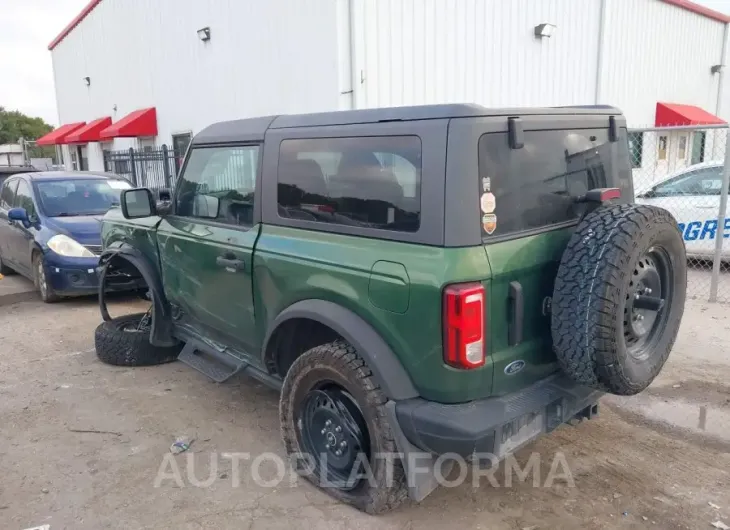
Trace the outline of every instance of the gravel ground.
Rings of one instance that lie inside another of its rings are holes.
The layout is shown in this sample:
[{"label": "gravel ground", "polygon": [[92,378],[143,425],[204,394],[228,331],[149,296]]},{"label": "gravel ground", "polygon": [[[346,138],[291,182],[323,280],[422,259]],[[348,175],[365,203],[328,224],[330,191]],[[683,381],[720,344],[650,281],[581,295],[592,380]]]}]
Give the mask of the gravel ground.
[{"label": "gravel ground", "polygon": [[[622,528],[704,529],[720,519],[730,526],[730,359],[724,348],[730,329],[726,306],[690,302],[678,341],[664,373],[647,392],[635,398],[604,397],[600,417],[573,427],[565,426],[518,452],[518,462],[524,466],[535,453],[540,459],[541,480],[515,481],[507,488],[504,468],[497,473],[498,488],[484,480],[476,489],[470,484],[438,490],[419,505],[410,504],[382,517],[371,517],[337,503],[307,484],[267,486],[261,484],[276,474],[269,461],[260,467],[258,482],[252,478],[253,462],[241,462],[240,485],[234,485],[235,470],[223,452],[248,452],[252,457],[268,452],[284,455],[279,433],[276,393],[243,376],[219,386],[178,362],[151,368],[119,368],[100,364],[93,351],[93,330],[100,320],[95,300],[76,300],[50,306],[34,300],[0,308],[0,529],[17,530],[47,524],[52,529],[350,528],[437,529],[449,528],[520,529]],[[563,455],[575,483],[559,479],[548,485],[546,478],[557,455]],[[183,476],[180,484],[169,478],[154,484],[165,458],[173,458]],[[196,438],[188,453],[167,457],[170,445],[179,435]],[[141,307],[137,301],[116,301],[115,314],[129,313]],[[216,466],[209,486],[196,488],[191,482],[204,480]]]}]

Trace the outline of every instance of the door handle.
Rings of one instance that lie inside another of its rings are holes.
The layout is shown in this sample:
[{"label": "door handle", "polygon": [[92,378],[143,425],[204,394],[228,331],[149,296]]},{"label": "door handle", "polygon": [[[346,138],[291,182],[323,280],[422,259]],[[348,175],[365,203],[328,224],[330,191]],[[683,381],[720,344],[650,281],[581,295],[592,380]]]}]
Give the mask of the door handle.
[{"label": "door handle", "polygon": [[221,267],[227,269],[232,269],[235,271],[241,271],[245,270],[245,261],[238,259],[233,255],[225,254],[216,258],[216,264]]}]

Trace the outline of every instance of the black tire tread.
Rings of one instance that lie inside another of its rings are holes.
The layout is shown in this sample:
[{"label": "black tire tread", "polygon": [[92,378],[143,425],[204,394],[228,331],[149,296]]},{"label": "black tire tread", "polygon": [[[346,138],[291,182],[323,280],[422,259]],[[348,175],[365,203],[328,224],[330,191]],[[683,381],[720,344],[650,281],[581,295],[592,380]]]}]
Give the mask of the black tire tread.
[{"label": "black tire tread", "polygon": [[139,321],[145,313],[139,313],[122,316],[102,323],[95,329],[95,347],[98,358],[104,363],[117,366],[151,366],[174,361],[179,356],[180,346],[162,347],[152,345],[149,340],[149,333],[132,333],[123,331],[119,328],[125,324]]},{"label": "black tire tread", "polygon": [[[309,370],[322,366],[332,368],[339,372],[352,374],[366,396],[366,403],[361,403],[360,407],[367,407],[375,412],[376,435],[380,438],[382,451],[397,453],[397,448],[385,408],[387,398],[375,380],[372,371],[358,354],[353,346],[342,340],[336,341],[312,348],[297,358],[288,372],[282,389],[280,405],[280,417],[283,439],[288,454],[300,452],[292,411],[287,405],[287,398],[291,393],[300,375]],[[338,500],[352,504],[366,513],[377,514],[393,510],[408,499],[408,491],[405,473],[400,462],[396,462],[391,487],[367,488],[367,494],[354,501],[337,490],[326,490]],[[305,477],[312,482],[311,477]]]},{"label": "black tire tread", "polygon": [[[643,390],[651,381],[638,382],[630,380],[624,372],[624,366],[617,358],[617,342],[624,339],[617,331],[625,291],[623,287],[632,268],[631,260],[636,251],[636,242],[644,231],[670,228],[679,232],[676,221],[670,213],[663,209],[645,205],[625,204],[600,207],[586,215],[571,238],[563,255],[555,282],[552,310],[552,330],[553,346],[561,369],[580,384],[621,395],[631,395]],[[671,334],[656,362],[656,373],[662,368],[676,338],[678,322],[664,333]],[[678,259],[681,274],[686,274],[686,255]],[[684,303],[683,293],[679,313],[680,319]]]}]

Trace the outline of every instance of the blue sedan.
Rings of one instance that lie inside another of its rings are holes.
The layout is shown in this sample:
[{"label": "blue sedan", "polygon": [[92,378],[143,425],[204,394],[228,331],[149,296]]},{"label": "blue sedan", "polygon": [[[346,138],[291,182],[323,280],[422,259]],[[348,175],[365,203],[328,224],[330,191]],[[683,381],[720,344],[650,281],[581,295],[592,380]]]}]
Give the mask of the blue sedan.
[{"label": "blue sedan", "polygon": [[[97,293],[98,281],[96,270],[101,249],[101,219],[108,210],[118,204],[121,190],[131,188],[130,183],[122,178],[101,173],[65,172],[27,173],[13,176],[4,181],[0,189],[0,274],[19,273],[33,280],[45,302],[54,302],[62,297]],[[120,277],[109,283],[110,290],[134,289],[141,285],[140,279]]]}]

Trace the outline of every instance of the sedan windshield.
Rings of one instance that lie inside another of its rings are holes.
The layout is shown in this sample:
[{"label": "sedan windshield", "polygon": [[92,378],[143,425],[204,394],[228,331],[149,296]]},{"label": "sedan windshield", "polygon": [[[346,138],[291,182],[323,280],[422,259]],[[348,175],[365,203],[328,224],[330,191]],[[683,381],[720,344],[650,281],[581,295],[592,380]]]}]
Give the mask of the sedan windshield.
[{"label": "sedan windshield", "polygon": [[45,215],[52,217],[102,215],[108,211],[111,207],[120,203],[120,194],[122,190],[131,188],[130,184],[124,180],[102,179],[71,179],[65,180],[40,181],[36,183],[38,197]]}]

